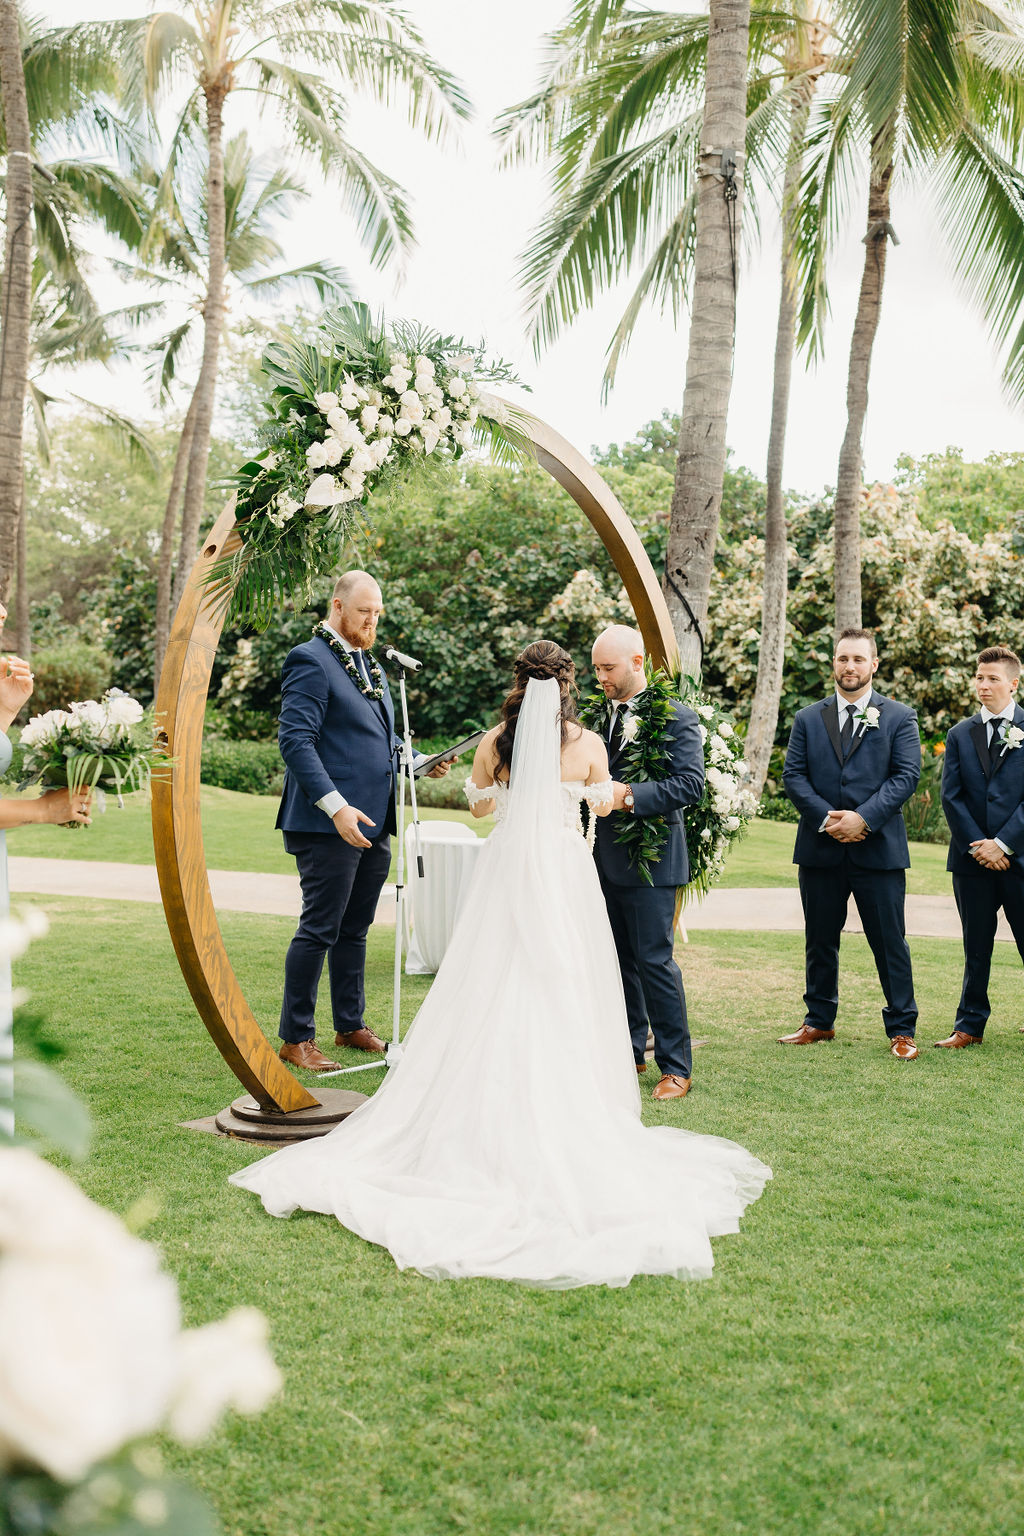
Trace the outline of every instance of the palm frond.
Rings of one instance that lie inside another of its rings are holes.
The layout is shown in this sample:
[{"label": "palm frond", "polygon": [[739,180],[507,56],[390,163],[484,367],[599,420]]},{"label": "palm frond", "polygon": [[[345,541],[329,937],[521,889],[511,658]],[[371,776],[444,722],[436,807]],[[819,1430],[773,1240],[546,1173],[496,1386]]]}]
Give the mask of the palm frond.
[{"label": "palm frond", "polygon": [[285,291],[311,289],[322,302],[329,299],[353,301],[354,295],[349,275],[342,267],[323,261],[314,261],[301,266],[249,280],[246,284],[247,289],[258,294],[272,296]]}]

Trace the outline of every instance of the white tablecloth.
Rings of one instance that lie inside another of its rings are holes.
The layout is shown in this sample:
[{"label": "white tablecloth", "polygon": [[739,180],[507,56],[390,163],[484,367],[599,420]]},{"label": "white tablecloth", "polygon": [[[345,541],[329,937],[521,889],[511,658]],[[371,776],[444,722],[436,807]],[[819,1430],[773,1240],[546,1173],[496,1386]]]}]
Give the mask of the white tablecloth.
[{"label": "white tablecloth", "polygon": [[434,974],[440,965],[483,844],[470,827],[458,822],[426,821],[420,823],[420,841],[424,867],[424,879],[419,878],[416,865],[413,826],[406,829],[406,884],[404,906],[406,957],[405,969],[408,974]]}]

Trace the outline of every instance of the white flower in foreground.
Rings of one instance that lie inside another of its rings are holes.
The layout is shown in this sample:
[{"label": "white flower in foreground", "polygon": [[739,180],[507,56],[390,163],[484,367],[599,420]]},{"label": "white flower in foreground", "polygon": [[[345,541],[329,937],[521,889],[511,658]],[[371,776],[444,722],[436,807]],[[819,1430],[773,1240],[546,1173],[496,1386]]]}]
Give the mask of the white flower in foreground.
[{"label": "white flower in foreground", "polygon": [[721,721],[717,728],[719,735],[724,738],[728,738],[734,735],[734,728],[728,721]]},{"label": "white flower in foreground", "polygon": [[315,394],[314,399],[317,408],[321,413],[326,415],[329,411],[338,407],[339,403],[339,399],[337,394],[333,392],[323,392]]},{"label": "white flower in foreground", "polygon": [[30,719],[22,731],[20,741],[25,746],[44,744],[55,739],[63,726],[70,722],[71,717],[68,712],[61,710],[52,710]]},{"label": "white flower in foreground", "polygon": [[703,720],[710,720],[714,714],[714,708],[710,705],[705,704],[696,706],[696,712]]},{"label": "white flower in foreground", "polygon": [[350,499],[332,475],[323,473],[310,484],[304,499],[304,505],[315,507],[328,507]]},{"label": "white flower in foreground", "polygon": [[226,1409],[233,1408],[244,1414],[259,1413],[282,1386],[282,1377],[267,1347],[267,1320],[256,1308],[244,1307],[233,1310],[225,1319],[185,1333],[182,1339],[180,1371],[167,1422],[171,1434],[184,1443],[192,1444],[208,1435]]},{"label": "white flower in foreground", "polygon": [[631,742],[636,736],[640,727],[640,720],[634,715],[630,714],[626,718],[623,724],[620,738],[623,743]]},{"label": "white flower in foreground", "polygon": [[29,1460],[64,1482],[82,1478],[92,1464],[160,1426],[178,1374],[179,1308],[175,1283],[160,1271],[157,1251],[131,1235],[113,1215],[90,1202],[67,1177],[22,1147],[0,1150],[0,1461]]},{"label": "white flower in foreground", "polygon": [[324,462],[326,466],[333,467],[340,463],[344,453],[343,447],[336,437],[329,437],[324,444]]},{"label": "white flower in foreground", "polygon": [[45,934],[48,930],[48,921],[44,913],[30,908],[20,917],[10,915],[0,917],[0,958],[16,959],[24,954],[33,940]]},{"label": "white flower in foreground", "polygon": [[412,432],[413,422],[403,415],[397,419],[394,424],[394,434],[400,437],[406,437]]}]

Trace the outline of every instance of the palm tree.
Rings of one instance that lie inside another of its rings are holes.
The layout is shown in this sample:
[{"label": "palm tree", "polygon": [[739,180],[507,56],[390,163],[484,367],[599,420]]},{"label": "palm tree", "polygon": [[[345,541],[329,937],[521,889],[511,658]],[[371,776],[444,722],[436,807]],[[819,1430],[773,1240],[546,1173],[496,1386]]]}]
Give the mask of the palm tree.
[{"label": "palm tree", "polygon": [[[228,141],[225,150],[225,270],[241,295],[269,298],[281,293],[311,290],[319,297],[352,298],[351,288],[344,270],[331,263],[316,260],[288,270],[272,270],[284,254],[270,231],[274,222],[284,219],[297,199],[309,196],[304,186],[281,166],[254,154],[243,132]],[[157,285],[163,292],[163,305],[180,309],[174,323],[154,348],[154,374],[160,401],[168,400],[201,319],[204,274],[208,267],[206,218],[201,193],[194,180],[178,191],[172,212],[164,216],[164,230],[151,267],[133,274]],[[193,387],[177,449],[165,511],[158,564],[154,692],[158,684],[169,632],[175,540],[197,409],[198,381]],[[191,568],[193,550],[183,535],[179,543],[177,584],[180,590]]]},{"label": "palm tree", "polygon": [[898,7],[881,0],[836,0],[837,28],[843,38],[835,71],[843,82],[834,99],[825,104],[811,130],[812,149],[803,208],[807,224],[804,329],[809,336],[820,323],[828,245],[845,212],[845,194],[856,159],[867,160],[867,210],[864,263],[848,363],[847,426],[840,454],[835,503],[835,622],[837,630],[861,624],[860,512],[863,432],[867,409],[872,349],[879,324],[889,242],[896,238],[890,218],[893,190],[904,182],[925,183],[945,214],[941,222],[955,264],[968,280],[982,269],[987,279],[987,314],[996,337],[1005,340],[1021,307],[1020,264],[1024,241],[1021,174],[1015,169],[1024,141],[1024,95],[1018,82],[1002,68],[993,47],[986,58],[970,46],[967,38],[980,28],[1006,46],[1022,35],[1012,14],[982,0],[907,0]]},{"label": "palm tree", "polygon": [[[731,370],[735,270],[740,236],[738,210],[745,157],[762,182],[774,186],[788,149],[788,116],[803,103],[816,62],[809,57],[802,71],[794,61],[807,54],[805,6],[751,9],[749,73],[741,10],[715,7],[708,16],[629,10],[623,4],[587,5],[581,1],[569,22],[552,40],[555,63],[540,92],[506,113],[498,126],[510,157],[554,151],[555,197],[524,260],[523,276],[536,343],[542,346],[639,259],[642,272],[610,345],[605,381],[609,387],[639,316],[651,301],[670,308],[675,319],[689,296],[692,316],[687,394],[683,412],[665,586],[686,670],[697,671],[716,534],[725,451],[724,434]],[[724,180],[721,159],[701,157],[700,145],[735,151],[735,171]],[[745,81],[738,110],[732,88],[741,61]],[[696,289],[698,225],[702,251],[700,288]],[[790,67],[780,66],[775,55],[789,48]]]},{"label": "palm tree", "polygon": [[33,148],[22,54],[21,24],[16,0],[0,0],[0,74],[6,154],[5,200],[6,214],[0,347],[0,598],[6,599],[16,564],[18,526],[22,511],[23,479],[22,449],[25,393],[29,358],[32,266]]},{"label": "palm tree", "polygon": [[74,71],[90,72],[98,55],[120,62],[122,101],[151,117],[162,103],[173,101],[177,121],[171,136],[159,202],[168,206],[182,156],[199,146],[206,169],[206,259],[203,354],[192,404],[182,519],[182,545],[188,551],[195,548],[203,503],[225,303],[227,221],[224,152],[224,109],[234,91],[250,91],[282,119],[294,147],[337,183],[376,265],[401,256],[411,244],[413,228],[400,186],[355,148],[346,134],[346,97],[322,74],[303,67],[305,61],[389,102],[403,92],[411,124],[443,142],[459,118],[468,116],[468,103],[452,78],[429,55],[418,32],[390,0],[190,0],[177,0],[177,6],[140,19],[80,24],[48,33],[48,47]]}]

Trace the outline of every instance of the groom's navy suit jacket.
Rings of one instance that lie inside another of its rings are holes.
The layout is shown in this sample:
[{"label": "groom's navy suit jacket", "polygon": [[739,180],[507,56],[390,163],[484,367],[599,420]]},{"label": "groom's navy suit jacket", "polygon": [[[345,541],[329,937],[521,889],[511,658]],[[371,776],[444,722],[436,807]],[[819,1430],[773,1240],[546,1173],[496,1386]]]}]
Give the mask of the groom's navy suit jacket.
[{"label": "groom's navy suit jacket", "polygon": [[278,743],[286,765],[284,789],[276,824],[283,832],[337,836],[329,819],[315,802],[334,790],[369,817],[375,826],[363,829],[371,841],[395,829],[395,752],[400,744],[394,730],[394,711],[387,685],[380,703],[365,696],[323,638],[317,636],[290,651],[282,671],[282,698]]},{"label": "groom's navy suit jacket", "polygon": [[[914,710],[873,690],[866,705],[879,711],[877,727],[860,730],[843,762],[836,695],[803,709],[796,715],[785,762],[783,781],[787,795],[801,813],[793,859],[796,864],[821,867],[838,866],[846,859],[864,869],[906,869],[910,862],[907,836],[901,808],[913,793],[921,773],[921,749]],[[819,828],[830,810],[857,810],[870,830],[864,841],[842,844]]]},{"label": "groom's navy suit jacket", "polygon": [[[704,756],[698,717],[694,711],[682,703],[674,703],[670,726],[670,763],[665,777],[659,781],[633,784],[634,812],[614,812],[606,817],[597,818],[596,849],[598,863],[606,880],[621,886],[647,886],[631,863],[625,847],[616,841],[616,834],[624,818],[632,814],[643,816],[665,815],[669,828],[669,837],[661,858],[652,870],[653,885],[677,887],[689,881],[689,865],[683,811],[686,806],[700,803],[704,790]],[[619,780],[622,755],[621,743],[610,757],[611,777]]]},{"label": "groom's navy suit jacket", "polygon": [[[987,728],[980,712],[953,727],[947,736],[942,779],[942,801],[951,836],[946,868],[954,874],[987,876],[968,851],[971,842],[996,837],[1013,851],[1011,871],[1024,876],[1024,747],[1004,751],[990,771],[987,747]],[[1012,724],[1024,730],[1024,709],[1016,705]]]}]

